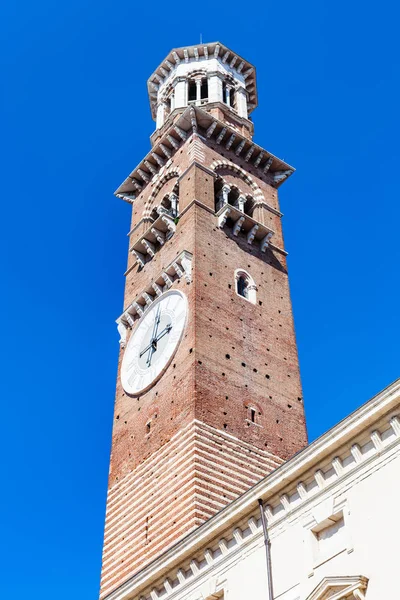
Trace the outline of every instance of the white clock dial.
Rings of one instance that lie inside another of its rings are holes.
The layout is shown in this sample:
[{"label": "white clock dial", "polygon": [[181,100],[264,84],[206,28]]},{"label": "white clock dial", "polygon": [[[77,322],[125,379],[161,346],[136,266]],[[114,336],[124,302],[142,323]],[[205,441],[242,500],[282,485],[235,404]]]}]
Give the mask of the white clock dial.
[{"label": "white clock dial", "polygon": [[145,392],[159,379],[166,369],[174,356],[185,326],[187,315],[187,300],[185,295],[177,290],[170,290],[155,300],[143,315],[132,333],[126,348],[121,367],[121,381],[124,389],[128,394],[137,396]]}]

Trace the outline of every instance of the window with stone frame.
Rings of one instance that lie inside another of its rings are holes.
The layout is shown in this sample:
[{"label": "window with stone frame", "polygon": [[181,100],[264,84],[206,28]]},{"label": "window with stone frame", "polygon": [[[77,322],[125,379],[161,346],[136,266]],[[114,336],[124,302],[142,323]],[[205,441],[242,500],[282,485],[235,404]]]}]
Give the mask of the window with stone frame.
[{"label": "window with stone frame", "polygon": [[247,271],[241,270],[235,270],[235,288],[237,294],[250,302],[254,304],[256,303],[256,285],[253,279]]},{"label": "window with stone frame", "polygon": [[307,532],[305,536],[305,553],[309,576],[313,575],[320,566],[325,564],[343,552],[351,553],[353,550],[353,545],[351,537],[351,523],[349,520],[349,510],[346,498],[341,499],[339,503],[334,503],[333,499],[329,497],[311,512],[308,519],[304,523],[305,532]]}]

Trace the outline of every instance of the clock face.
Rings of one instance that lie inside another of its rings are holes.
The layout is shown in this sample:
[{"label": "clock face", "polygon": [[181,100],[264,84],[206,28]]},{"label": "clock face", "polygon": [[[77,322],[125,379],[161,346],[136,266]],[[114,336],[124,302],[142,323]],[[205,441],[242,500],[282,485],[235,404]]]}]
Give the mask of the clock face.
[{"label": "clock face", "polygon": [[187,300],[184,294],[176,290],[169,290],[156,300],[143,315],[132,333],[126,348],[121,367],[121,381],[124,389],[128,394],[137,396],[145,392],[159,379],[166,369],[174,356],[185,326],[187,314]]}]

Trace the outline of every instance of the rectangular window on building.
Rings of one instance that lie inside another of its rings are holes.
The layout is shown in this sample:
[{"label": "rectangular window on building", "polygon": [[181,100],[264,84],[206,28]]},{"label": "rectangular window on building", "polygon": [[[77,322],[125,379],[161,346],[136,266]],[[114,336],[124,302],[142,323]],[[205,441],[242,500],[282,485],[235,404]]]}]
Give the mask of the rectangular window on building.
[{"label": "rectangular window on building", "polygon": [[347,541],[343,512],[340,512],[320,523],[311,531],[313,538],[313,547],[314,567],[332,558],[339,553],[346,549]]}]

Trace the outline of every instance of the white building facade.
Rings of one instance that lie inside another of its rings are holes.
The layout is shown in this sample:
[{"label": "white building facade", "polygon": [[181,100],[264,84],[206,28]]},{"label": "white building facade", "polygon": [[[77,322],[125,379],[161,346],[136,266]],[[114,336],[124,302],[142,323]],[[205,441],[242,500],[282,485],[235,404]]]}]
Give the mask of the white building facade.
[{"label": "white building facade", "polygon": [[[151,563],[112,593],[106,600],[213,600],[218,598],[233,600],[373,600],[396,599],[400,597],[397,573],[399,562],[400,522],[398,518],[400,499],[400,379],[390,386],[303,450]],[[266,548],[260,510],[261,500],[267,522],[271,571],[270,583],[268,577]]]}]

